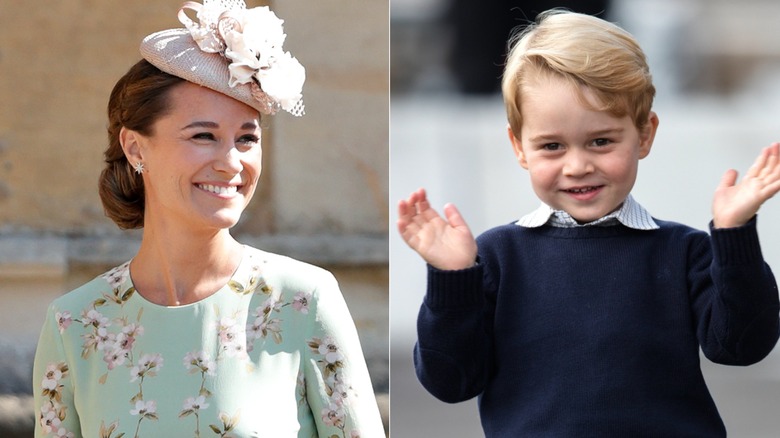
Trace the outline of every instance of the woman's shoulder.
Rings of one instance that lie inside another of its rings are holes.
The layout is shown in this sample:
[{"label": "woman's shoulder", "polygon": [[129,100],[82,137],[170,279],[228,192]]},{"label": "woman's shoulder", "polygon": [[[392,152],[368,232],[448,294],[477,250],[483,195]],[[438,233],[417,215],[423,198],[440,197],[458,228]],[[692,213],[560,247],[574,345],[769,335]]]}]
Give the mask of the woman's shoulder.
[{"label": "woman's shoulder", "polygon": [[254,269],[259,270],[263,276],[276,282],[280,282],[288,286],[292,286],[307,289],[315,288],[324,283],[336,282],[333,275],[330,271],[323,268],[304,261],[298,260],[291,257],[261,250],[247,246],[248,255]]},{"label": "woman's shoulder", "polygon": [[129,275],[129,261],[102,273],[91,280],[53,300],[50,305],[52,308],[64,310],[79,310],[84,308],[92,303],[96,300],[107,295],[110,296],[127,292],[120,289]]}]

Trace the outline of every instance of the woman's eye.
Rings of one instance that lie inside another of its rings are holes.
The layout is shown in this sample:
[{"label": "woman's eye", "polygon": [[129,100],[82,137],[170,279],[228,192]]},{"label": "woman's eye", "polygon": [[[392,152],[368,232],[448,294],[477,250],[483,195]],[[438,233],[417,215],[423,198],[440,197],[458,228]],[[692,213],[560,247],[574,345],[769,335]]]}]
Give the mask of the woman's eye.
[{"label": "woman's eye", "polygon": [[193,135],[192,139],[201,140],[215,140],[215,136],[212,133],[206,132],[202,133],[200,133]]},{"label": "woman's eye", "polygon": [[259,143],[260,139],[258,136],[251,134],[253,135],[246,135],[239,138],[238,143],[249,144],[254,144]]}]

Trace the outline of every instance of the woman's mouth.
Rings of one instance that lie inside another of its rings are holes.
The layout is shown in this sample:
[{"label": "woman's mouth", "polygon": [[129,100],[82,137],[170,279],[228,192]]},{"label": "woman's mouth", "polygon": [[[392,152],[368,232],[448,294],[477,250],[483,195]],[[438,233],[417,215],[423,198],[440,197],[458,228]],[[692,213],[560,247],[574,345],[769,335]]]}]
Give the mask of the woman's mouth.
[{"label": "woman's mouth", "polygon": [[196,186],[200,189],[211,193],[223,196],[228,196],[236,194],[238,190],[238,186],[220,186],[208,184],[197,184]]}]

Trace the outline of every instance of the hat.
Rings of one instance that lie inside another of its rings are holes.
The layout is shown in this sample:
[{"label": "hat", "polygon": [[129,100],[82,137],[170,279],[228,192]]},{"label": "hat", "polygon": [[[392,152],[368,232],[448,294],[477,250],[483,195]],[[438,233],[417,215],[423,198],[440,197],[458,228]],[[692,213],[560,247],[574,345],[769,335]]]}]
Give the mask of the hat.
[{"label": "hat", "polygon": [[[162,71],[216,91],[242,102],[257,110],[262,114],[271,115],[282,109],[296,116],[304,115],[304,108],[301,92],[305,77],[305,69],[296,59],[282,49],[285,36],[281,21],[267,6],[247,9],[243,0],[204,0],[204,4],[185,2],[177,15],[186,28],[168,29],[151,34],[142,41],[140,49],[143,58]],[[193,21],[185,14],[187,9],[197,12],[198,23]]]}]

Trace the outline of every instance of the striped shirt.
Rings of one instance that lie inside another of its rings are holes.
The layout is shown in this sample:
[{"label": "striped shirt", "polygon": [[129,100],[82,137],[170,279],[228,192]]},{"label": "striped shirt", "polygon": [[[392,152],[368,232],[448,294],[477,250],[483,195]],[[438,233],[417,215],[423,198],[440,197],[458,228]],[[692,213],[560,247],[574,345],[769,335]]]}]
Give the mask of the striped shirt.
[{"label": "striped shirt", "polygon": [[658,229],[659,227],[648,212],[630,195],[629,195],[620,208],[605,216],[594,221],[583,224],[579,223],[570,215],[564,211],[560,210],[555,210],[544,203],[538,208],[530,214],[524,216],[515,223],[517,225],[529,228],[535,228],[548,224],[554,227],[571,228],[585,226],[608,226],[615,225],[619,223],[630,228],[640,230],[649,230]]}]

